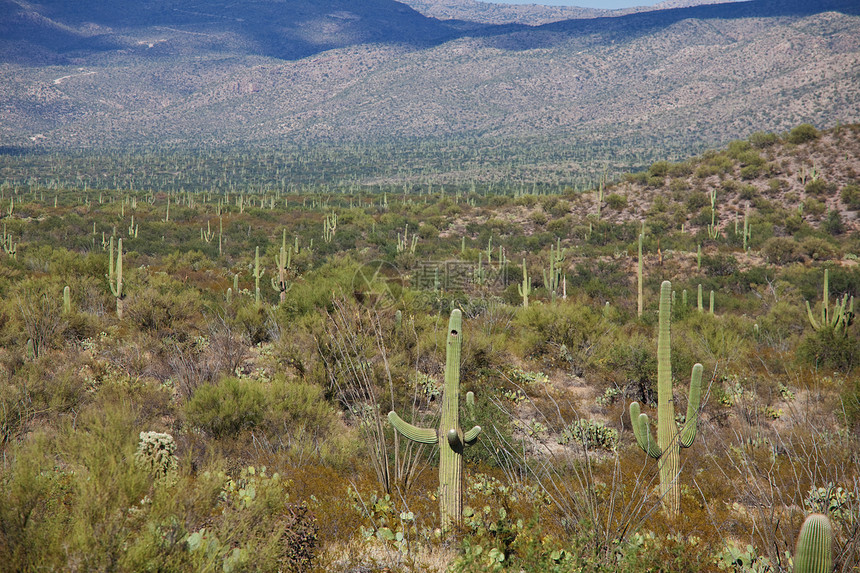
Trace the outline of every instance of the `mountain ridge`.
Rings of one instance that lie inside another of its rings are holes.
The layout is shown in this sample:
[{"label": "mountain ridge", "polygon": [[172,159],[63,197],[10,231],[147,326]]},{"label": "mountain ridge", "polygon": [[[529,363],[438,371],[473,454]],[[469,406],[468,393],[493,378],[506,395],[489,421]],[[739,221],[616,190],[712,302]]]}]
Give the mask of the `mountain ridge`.
[{"label": "mountain ridge", "polygon": [[[403,3],[381,0],[356,6],[346,2],[259,2],[241,16],[230,12],[226,3],[206,2],[207,12],[177,13],[171,0],[147,0],[135,9],[150,9],[161,18],[137,28],[125,26],[135,15],[81,11],[87,6],[49,0],[28,11],[23,3],[0,0],[0,8],[31,24],[26,41],[0,33],[0,138],[12,146],[88,147],[166,143],[182,145],[277,145],[284,141],[313,142],[446,139],[466,137],[490,145],[579,145],[617,149],[635,139],[674,140],[687,151],[763,130],[779,131],[807,121],[822,126],[860,121],[856,63],[860,48],[860,8],[850,1],[792,2],[763,1],[699,6],[530,26],[519,24],[489,25],[427,18]],[[294,15],[277,20],[272,15],[276,6],[291,6]],[[39,29],[61,33],[46,39]],[[578,166],[558,164],[554,168],[575,170]]]}]

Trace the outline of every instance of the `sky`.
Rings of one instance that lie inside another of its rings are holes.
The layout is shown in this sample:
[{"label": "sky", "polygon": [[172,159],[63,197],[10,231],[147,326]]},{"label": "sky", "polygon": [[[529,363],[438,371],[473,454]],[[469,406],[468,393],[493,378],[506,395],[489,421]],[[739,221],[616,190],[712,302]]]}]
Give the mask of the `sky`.
[{"label": "sky", "polygon": [[650,6],[658,3],[662,0],[557,0],[482,0],[488,2],[514,4],[536,4],[549,5],[572,6],[608,9],[617,9],[636,6]]}]

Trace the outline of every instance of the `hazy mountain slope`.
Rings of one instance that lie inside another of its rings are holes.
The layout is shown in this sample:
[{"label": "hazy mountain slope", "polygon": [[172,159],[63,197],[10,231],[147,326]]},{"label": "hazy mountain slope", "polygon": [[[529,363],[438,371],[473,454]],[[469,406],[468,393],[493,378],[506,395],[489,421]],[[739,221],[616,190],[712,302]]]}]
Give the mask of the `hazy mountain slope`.
[{"label": "hazy mountain slope", "polygon": [[572,6],[554,6],[542,5],[538,2],[533,4],[511,4],[488,2],[476,0],[400,0],[424,15],[444,20],[454,19],[493,24],[517,23],[532,25],[539,25],[569,19],[592,18],[622,15],[646,11],[730,2],[739,0],[667,0],[656,5],[616,10],[597,9]]},{"label": "hazy mountain slope", "polygon": [[180,13],[173,2],[140,2],[135,14],[118,14],[106,4],[85,14],[81,5],[50,0],[41,11],[14,7],[32,22],[30,51],[21,51],[22,39],[0,39],[0,135],[7,144],[38,143],[81,146],[167,141],[193,144],[403,138],[477,137],[535,143],[596,141],[615,147],[642,135],[708,145],[760,129],[779,130],[808,120],[821,126],[859,121],[860,10],[854,2],[754,2],[697,7],[587,20],[573,20],[540,26],[481,26],[428,19],[402,4],[386,0],[363,3],[253,2],[239,15],[225,3],[207,2],[206,12]]}]

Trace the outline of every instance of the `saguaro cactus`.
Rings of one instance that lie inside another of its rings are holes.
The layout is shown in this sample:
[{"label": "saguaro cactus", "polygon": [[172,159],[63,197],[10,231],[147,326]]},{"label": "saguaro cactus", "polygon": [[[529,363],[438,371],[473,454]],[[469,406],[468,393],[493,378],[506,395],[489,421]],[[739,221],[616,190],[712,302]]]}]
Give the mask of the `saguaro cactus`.
[{"label": "saguaro cactus", "polygon": [[[544,285],[550,293],[552,302],[555,302],[559,290],[561,285],[563,274],[562,266],[566,256],[563,254],[559,238],[558,237],[555,251],[552,244],[550,246],[550,256],[548,274],[546,269],[543,271]],[[502,259],[500,254],[500,265]]]},{"label": "saguaro cactus", "polygon": [[118,238],[117,247],[116,263],[114,263],[114,238],[111,236],[109,246],[109,267],[107,276],[112,294],[116,297],[117,318],[122,319],[123,315],[123,289],[122,238]]},{"label": "saguaro cactus", "polygon": [[657,460],[660,476],[661,502],[668,517],[675,517],[679,513],[680,499],[680,486],[678,480],[680,468],[680,447],[689,447],[694,441],[697,430],[697,419],[701,393],[701,381],[703,368],[702,364],[695,364],[692,370],[685,423],[680,430],[677,425],[675,419],[672,385],[670,339],[671,305],[671,283],[665,280],[661,286],[659,308],[658,335],[658,421],[657,444],[653,442],[648,416],[640,412],[640,405],[636,402],[632,402],[629,408],[634,433],[638,444],[649,456]]},{"label": "saguaro cactus", "polygon": [[638,239],[638,251],[637,274],[637,314],[640,318],[643,313],[644,302],[643,287],[643,234],[640,232]]},{"label": "saguaro cactus", "polygon": [[287,273],[291,265],[292,247],[287,247],[286,242],[286,230],[283,230],[282,243],[277,262],[277,270],[278,274],[277,278],[271,277],[271,283],[274,290],[279,293],[281,303],[285,302],[286,298],[286,294],[292,285],[287,281]]},{"label": "saguaro cactus", "polygon": [[532,290],[531,282],[528,276],[525,259],[524,257],[523,262],[523,275],[522,284],[518,286],[518,291],[520,295],[523,299],[523,307],[528,309],[529,302],[528,298]]},{"label": "saguaro cactus", "polygon": [[853,297],[849,298],[847,292],[840,301],[838,296],[835,303],[831,310],[829,300],[829,270],[825,269],[820,321],[815,319],[808,301],[806,301],[807,314],[813,329],[820,330],[823,328],[831,328],[837,332],[842,331],[847,334],[847,329],[854,317],[853,309],[854,303]]},{"label": "saguaro cactus", "polygon": [[811,514],[806,519],[798,536],[794,560],[794,573],[830,573],[832,569],[832,528],[829,520],[824,514]]},{"label": "saguaro cactus", "polygon": [[259,307],[261,304],[261,299],[260,280],[264,273],[264,269],[261,269],[259,262],[259,245],[255,249],[255,254],[254,271],[253,275],[255,279],[255,304]]},{"label": "saguaro cactus", "polygon": [[[443,393],[441,422],[438,430],[430,428],[420,428],[406,422],[393,411],[388,414],[389,421],[395,429],[408,439],[424,444],[437,444],[439,448],[440,519],[443,530],[462,522],[463,464],[462,454],[465,447],[474,443],[481,431],[481,427],[476,425],[465,433],[459,425],[459,385],[462,332],[462,313],[458,308],[451,312],[448,327],[446,357],[445,384]],[[466,400],[469,411],[473,410],[474,396],[472,392],[467,392]]]}]

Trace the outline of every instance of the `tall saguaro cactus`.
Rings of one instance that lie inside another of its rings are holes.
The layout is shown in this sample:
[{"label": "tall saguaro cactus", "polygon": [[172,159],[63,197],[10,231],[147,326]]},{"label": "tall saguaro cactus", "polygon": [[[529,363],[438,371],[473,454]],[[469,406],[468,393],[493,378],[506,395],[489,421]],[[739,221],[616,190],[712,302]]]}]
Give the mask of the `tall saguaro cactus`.
[{"label": "tall saguaro cactus", "polygon": [[529,300],[528,298],[532,291],[531,282],[529,278],[526,266],[525,258],[523,258],[523,275],[522,284],[518,285],[518,291],[523,300],[523,308],[528,308],[529,304]]},{"label": "tall saguaro cactus", "polygon": [[265,272],[264,269],[261,269],[259,261],[259,245],[255,249],[254,270],[253,274],[255,281],[255,303],[258,308],[261,304],[261,299],[260,280]]},{"label": "tall saguaro cactus", "polygon": [[832,528],[829,520],[824,514],[811,514],[805,520],[798,537],[794,559],[794,573],[830,573],[832,569]]},{"label": "tall saguaro cactus", "polygon": [[644,300],[643,291],[643,234],[640,232],[638,239],[638,251],[637,274],[637,314],[640,318],[643,313]]},{"label": "tall saguaro cactus", "polygon": [[277,269],[278,275],[276,279],[273,275],[271,279],[271,283],[274,290],[279,293],[280,301],[282,304],[286,299],[286,294],[290,289],[292,285],[287,281],[287,274],[291,265],[292,247],[287,247],[286,242],[286,230],[283,230],[282,242],[277,261]]},{"label": "tall saguaro cactus", "polygon": [[841,331],[845,334],[854,317],[853,309],[854,305],[853,297],[849,298],[847,292],[841,300],[837,297],[836,301],[832,308],[830,307],[829,294],[829,270],[825,269],[820,321],[814,317],[812,310],[808,301],[806,301],[806,308],[808,317],[813,329],[817,331],[826,328],[831,328],[837,333]]},{"label": "tall saguaro cactus", "polygon": [[[477,440],[482,428],[476,425],[465,433],[459,424],[459,401],[460,389],[459,385],[462,336],[462,312],[458,309],[453,309],[449,319],[446,352],[445,384],[443,393],[441,422],[438,430],[430,428],[420,428],[406,422],[394,411],[389,412],[388,417],[392,426],[406,438],[422,444],[437,444],[439,448],[440,520],[444,530],[462,522],[462,500],[464,485],[462,455],[465,447],[473,444]],[[474,409],[474,396],[472,392],[467,392],[466,400],[469,411]]]},{"label": "tall saguaro cactus", "polygon": [[123,272],[122,253],[123,249],[122,242],[122,238],[118,239],[116,260],[115,264],[114,253],[114,238],[111,236],[109,247],[109,267],[107,276],[112,294],[116,297],[117,318],[122,319],[123,315]]},{"label": "tall saguaro cactus", "polygon": [[661,285],[659,308],[658,335],[658,428],[656,445],[653,440],[647,415],[640,413],[640,405],[636,402],[632,402],[629,408],[634,433],[638,444],[649,456],[657,460],[660,476],[661,503],[667,515],[674,518],[680,512],[680,485],[678,481],[680,469],[680,447],[690,447],[694,440],[697,430],[697,418],[701,395],[701,382],[703,366],[697,363],[692,370],[685,423],[680,430],[675,422],[674,403],[672,384],[670,340],[671,302],[671,283],[665,280]]}]

